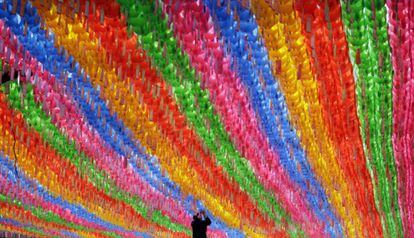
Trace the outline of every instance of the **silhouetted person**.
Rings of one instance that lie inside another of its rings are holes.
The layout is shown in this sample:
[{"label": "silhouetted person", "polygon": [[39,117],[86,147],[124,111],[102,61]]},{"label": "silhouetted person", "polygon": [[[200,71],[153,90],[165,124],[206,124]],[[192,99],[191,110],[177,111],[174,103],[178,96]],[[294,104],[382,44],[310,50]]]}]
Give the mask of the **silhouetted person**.
[{"label": "silhouetted person", "polygon": [[207,236],[207,225],[208,227],[211,223],[211,220],[205,215],[205,211],[202,211],[193,216],[193,220],[191,224],[193,232],[193,238],[206,238]]},{"label": "silhouetted person", "polygon": [[0,70],[1,75],[0,75],[1,77],[0,84],[5,84],[9,82],[10,81],[11,81],[10,73],[8,72],[1,72]]}]

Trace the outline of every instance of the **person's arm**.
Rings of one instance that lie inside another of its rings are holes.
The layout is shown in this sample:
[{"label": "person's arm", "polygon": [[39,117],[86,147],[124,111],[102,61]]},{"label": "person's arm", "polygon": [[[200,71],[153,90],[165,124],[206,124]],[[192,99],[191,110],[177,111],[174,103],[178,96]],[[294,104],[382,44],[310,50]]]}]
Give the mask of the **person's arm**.
[{"label": "person's arm", "polygon": [[211,219],[210,221],[209,216],[208,218],[206,215],[205,220],[204,222],[206,226],[209,226],[211,223]]}]

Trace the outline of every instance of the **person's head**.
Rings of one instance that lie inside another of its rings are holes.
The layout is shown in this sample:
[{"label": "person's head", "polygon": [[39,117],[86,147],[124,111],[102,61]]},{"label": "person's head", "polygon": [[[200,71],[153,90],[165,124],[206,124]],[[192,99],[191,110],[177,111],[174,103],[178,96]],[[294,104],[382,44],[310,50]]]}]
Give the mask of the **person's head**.
[{"label": "person's head", "polygon": [[196,214],[198,215],[196,215],[198,219],[202,219],[202,213],[200,212],[198,213]]}]

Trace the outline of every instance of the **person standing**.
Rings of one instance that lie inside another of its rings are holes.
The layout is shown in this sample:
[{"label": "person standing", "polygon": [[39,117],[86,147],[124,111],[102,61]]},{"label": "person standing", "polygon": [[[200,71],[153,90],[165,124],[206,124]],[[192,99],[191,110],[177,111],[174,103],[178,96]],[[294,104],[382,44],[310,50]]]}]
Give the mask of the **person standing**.
[{"label": "person standing", "polygon": [[191,224],[193,232],[193,238],[207,238],[207,225],[208,227],[211,223],[211,220],[206,215],[204,210],[202,210],[194,216],[193,215],[193,220]]}]

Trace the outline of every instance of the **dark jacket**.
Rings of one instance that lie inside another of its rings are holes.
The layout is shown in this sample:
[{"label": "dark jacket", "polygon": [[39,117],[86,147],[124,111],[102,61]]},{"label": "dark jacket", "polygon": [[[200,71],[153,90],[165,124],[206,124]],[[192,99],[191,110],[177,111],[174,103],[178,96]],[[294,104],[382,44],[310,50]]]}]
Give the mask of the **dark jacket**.
[{"label": "dark jacket", "polygon": [[207,234],[207,225],[208,227],[211,223],[211,221],[207,216],[204,221],[200,219],[196,216],[194,216],[191,224],[193,232],[193,238],[205,238],[207,237],[206,232]]}]

